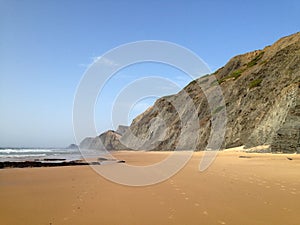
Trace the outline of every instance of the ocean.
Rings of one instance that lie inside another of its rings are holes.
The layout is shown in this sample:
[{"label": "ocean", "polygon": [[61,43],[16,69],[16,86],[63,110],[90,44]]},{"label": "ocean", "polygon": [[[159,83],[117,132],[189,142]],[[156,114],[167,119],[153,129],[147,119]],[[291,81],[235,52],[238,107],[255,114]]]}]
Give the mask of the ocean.
[{"label": "ocean", "polygon": [[96,150],[83,150],[79,151],[79,149],[54,148],[0,148],[0,162],[9,161],[29,161],[49,159],[64,159],[68,161],[71,160],[76,160],[83,159],[83,154],[85,158],[91,158],[98,157],[104,154],[103,153],[103,152]]}]

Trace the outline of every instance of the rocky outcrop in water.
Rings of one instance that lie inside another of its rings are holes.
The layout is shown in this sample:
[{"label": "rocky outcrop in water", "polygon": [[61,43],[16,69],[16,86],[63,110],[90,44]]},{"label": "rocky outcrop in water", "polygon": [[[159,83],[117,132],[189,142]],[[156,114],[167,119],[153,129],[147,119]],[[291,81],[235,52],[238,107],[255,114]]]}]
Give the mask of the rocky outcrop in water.
[{"label": "rocky outcrop in water", "polygon": [[65,149],[78,149],[78,146],[75,144],[71,144]]}]

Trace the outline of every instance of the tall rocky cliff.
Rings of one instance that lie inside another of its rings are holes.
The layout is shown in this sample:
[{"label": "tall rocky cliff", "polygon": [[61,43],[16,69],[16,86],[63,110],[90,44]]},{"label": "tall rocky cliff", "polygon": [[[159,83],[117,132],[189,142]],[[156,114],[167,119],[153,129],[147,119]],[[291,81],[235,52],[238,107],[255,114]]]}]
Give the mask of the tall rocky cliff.
[{"label": "tall rocky cliff", "polygon": [[119,126],[117,130],[118,131],[109,130],[103,133],[96,137],[88,137],[81,141],[80,145],[78,146],[82,149],[90,149],[109,150],[123,150],[128,148],[125,146],[119,141],[122,136],[122,134],[129,128],[126,126]]},{"label": "tall rocky cliff", "polygon": [[[119,138],[122,143],[121,147],[137,149],[172,150],[177,148],[184,149],[194,148],[191,138],[197,136],[196,150],[203,150],[207,145],[212,127],[213,114],[225,110],[227,121],[225,135],[222,147],[226,148],[244,145],[250,147],[265,144],[270,144],[272,151],[280,152],[300,152],[300,32],[290,36],[281,39],[272,45],[255,51],[234,57],[224,66],[211,75],[204,76],[192,82],[177,94],[158,99],[153,106],[134,119],[128,130]],[[224,107],[211,109],[205,94],[213,92],[218,83],[222,91],[225,103]],[[194,118],[187,100],[187,94],[192,100],[197,112],[197,120]],[[196,121],[199,123],[196,129],[183,129]],[[217,80],[212,79],[213,74]],[[207,90],[203,91],[203,85]]]}]

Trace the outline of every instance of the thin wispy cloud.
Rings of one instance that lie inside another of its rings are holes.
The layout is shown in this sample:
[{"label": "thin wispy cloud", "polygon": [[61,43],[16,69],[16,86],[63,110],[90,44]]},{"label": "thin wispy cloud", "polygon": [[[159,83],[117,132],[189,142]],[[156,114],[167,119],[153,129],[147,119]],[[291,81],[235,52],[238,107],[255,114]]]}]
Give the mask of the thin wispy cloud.
[{"label": "thin wispy cloud", "polygon": [[91,62],[89,63],[82,63],[78,64],[79,67],[83,67],[87,68],[94,64],[94,63],[98,62],[106,66],[115,67],[119,66],[119,64],[110,59],[106,58],[102,56],[94,56],[96,57],[91,57]]},{"label": "thin wispy cloud", "polygon": [[86,68],[90,65],[88,64],[81,63],[77,65],[80,67],[82,67]]}]

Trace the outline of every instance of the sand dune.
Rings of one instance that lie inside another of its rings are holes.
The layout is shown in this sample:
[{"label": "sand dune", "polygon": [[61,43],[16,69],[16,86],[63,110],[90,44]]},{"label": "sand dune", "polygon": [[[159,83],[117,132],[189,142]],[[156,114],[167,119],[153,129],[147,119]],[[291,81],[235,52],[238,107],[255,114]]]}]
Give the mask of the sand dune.
[{"label": "sand dune", "polygon": [[[300,155],[279,155],[236,152],[220,152],[212,165],[205,172],[199,172],[197,168],[203,152],[195,153],[190,161],[179,173],[162,183],[145,187],[131,187],[119,185],[111,182],[100,176],[88,166],[72,167],[12,169],[0,169],[0,224],[27,224],[36,225],[48,224],[69,225],[116,224],[124,225],[163,224],[210,224],[232,224],[241,225],[266,224],[291,225],[300,224],[299,212],[300,208]],[[164,158],[170,153],[162,152],[119,152],[114,155],[132,165],[152,164]],[[288,161],[287,157],[293,159]]]}]

